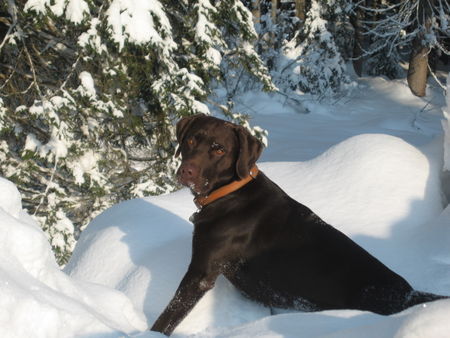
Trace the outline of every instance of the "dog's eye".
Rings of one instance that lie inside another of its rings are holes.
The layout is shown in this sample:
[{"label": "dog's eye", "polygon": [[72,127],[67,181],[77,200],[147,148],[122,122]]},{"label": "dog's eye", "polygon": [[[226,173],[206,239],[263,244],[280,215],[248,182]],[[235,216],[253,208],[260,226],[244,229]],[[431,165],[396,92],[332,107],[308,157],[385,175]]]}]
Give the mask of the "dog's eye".
[{"label": "dog's eye", "polygon": [[188,145],[192,146],[193,144],[194,146],[194,140],[195,139],[191,138],[187,140]]},{"label": "dog's eye", "polygon": [[224,149],[215,149],[214,151],[216,155],[223,155],[225,153]]},{"label": "dog's eye", "polygon": [[211,148],[214,154],[219,155],[219,156],[225,154],[225,150],[224,147],[219,144],[215,143],[214,142],[211,146]]}]

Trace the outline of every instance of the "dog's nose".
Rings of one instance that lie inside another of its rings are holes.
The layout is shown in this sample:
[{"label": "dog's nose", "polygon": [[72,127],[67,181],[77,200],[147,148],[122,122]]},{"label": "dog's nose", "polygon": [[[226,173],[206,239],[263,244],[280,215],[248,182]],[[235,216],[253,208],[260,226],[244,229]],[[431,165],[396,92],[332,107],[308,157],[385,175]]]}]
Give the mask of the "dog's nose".
[{"label": "dog's nose", "polygon": [[194,173],[193,169],[191,168],[193,167],[188,167],[190,168],[182,168],[181,172],[183,176],[192,177]]},{"label": "dog's nose", "polygon": [[183,163],[180,167],[178,171],[178,175],[180,182],[180,183],[185,184],[190,180],[195,179],[198,175],[198,168],[193,163],[189,162],[185,163]]}]

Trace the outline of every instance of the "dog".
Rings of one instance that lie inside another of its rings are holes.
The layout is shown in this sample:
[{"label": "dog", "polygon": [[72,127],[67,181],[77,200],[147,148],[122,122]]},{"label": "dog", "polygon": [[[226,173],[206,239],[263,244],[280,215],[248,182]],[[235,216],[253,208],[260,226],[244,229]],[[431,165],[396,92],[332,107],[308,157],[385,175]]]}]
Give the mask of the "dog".
[{"label": "dog", "polygon": [[182,162],[177,172],[178,179],[181,184],[190,188],[199,211],[191,217],[194,227],[191,262],[172,300],[150,329],[169,335],[209,289],[213,288],[216,279],[221,273],[247,297],[268,307],[314,311],[334,309],[350,309],[365,310],[384,315],[396,313],[414,305],[447,297],[414,290],[406,280],[394,272],[342,233],[325,222],[307,207],[294,200],[257,168],[256,163],[263,149],[262,143],[244,128],[214,117],[200,114],[180,119],[176,127],[176,134],[179,145],[175,156],[182,155]]}]

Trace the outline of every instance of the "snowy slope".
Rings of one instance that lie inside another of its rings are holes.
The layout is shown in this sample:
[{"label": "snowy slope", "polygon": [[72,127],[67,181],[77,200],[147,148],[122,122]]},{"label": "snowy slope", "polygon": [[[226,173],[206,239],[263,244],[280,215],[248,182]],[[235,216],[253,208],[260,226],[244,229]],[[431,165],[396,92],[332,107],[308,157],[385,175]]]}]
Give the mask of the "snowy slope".
[{"label": "snowy slope", "polygon": [[[280,97],[250,92],[240,98],[238,109],[251,115],[251,123],[269,130],[269,144],[259,163],[260,168],[294,198],[307,205],[327,221],[342,231],[404,277],[417,289],[450,295],[450,207],[445,205],[441,194],[442,142],[441,109],[445,102],[439,90],[430,90],[427,99],[414,98],[408,91],[404,81],[387,81],[381,78],[364,78],[351,96],[330,104],[307,101],[300,108]],[[169,195],[126,201],[107,210],[92,221],[80,238],[73,256],[63,272],[58,269],[44,235],[33,220],[22,211],[17,189],[5,180],[0,180],[0,252],[0,308],[9,310],[0,312],[0,336],[5,337],[119,337],[125,335],[144,337],[161,336],[157,333],[141,332],[155,320],[171,298],[188,265],[190,257],[192,226],[188,219],[195,209],[190,193],[185,189]],[[220,278],[215,287],[200,302],[176,330],[175,335],[203,337],[393,337],[449,337],[450,299],[414,307],[396,315],[385,317],[366,312],[344,310],[313,313],[289,313],[279,310],[277,315],[270,315],[270,310],[243,298],[224,278]],[[305,106],[311,113],[303,113]]]},{"label": "snowy slope", "polygon": [[135,310],[133,305],[125,295],[118,291],[99,285],[76,280],[67,276],[58,267],[45,234],[34,220],[22,210],[19,192],[12,183],[0,178],[0,282],[0,337],[71,337],[75,335],[113,334],[115,335],[136,332],[146,327],[143,314]]}]

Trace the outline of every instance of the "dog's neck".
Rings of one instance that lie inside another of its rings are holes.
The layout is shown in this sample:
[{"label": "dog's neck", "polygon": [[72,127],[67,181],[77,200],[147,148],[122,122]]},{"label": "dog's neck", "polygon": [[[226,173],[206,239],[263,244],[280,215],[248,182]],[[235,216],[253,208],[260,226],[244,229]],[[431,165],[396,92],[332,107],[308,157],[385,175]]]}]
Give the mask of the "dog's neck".
[{"label": "dog's neck", "polygon": [[257,177],[259,171],[257,166],[255,164],[250,171],[249,175],[241,180],[234,181],[215,190],[206,196],[201,196],[194,198],[194,202],[198,209],[200,209],[216,200],[221,198],[239,189]]}]

